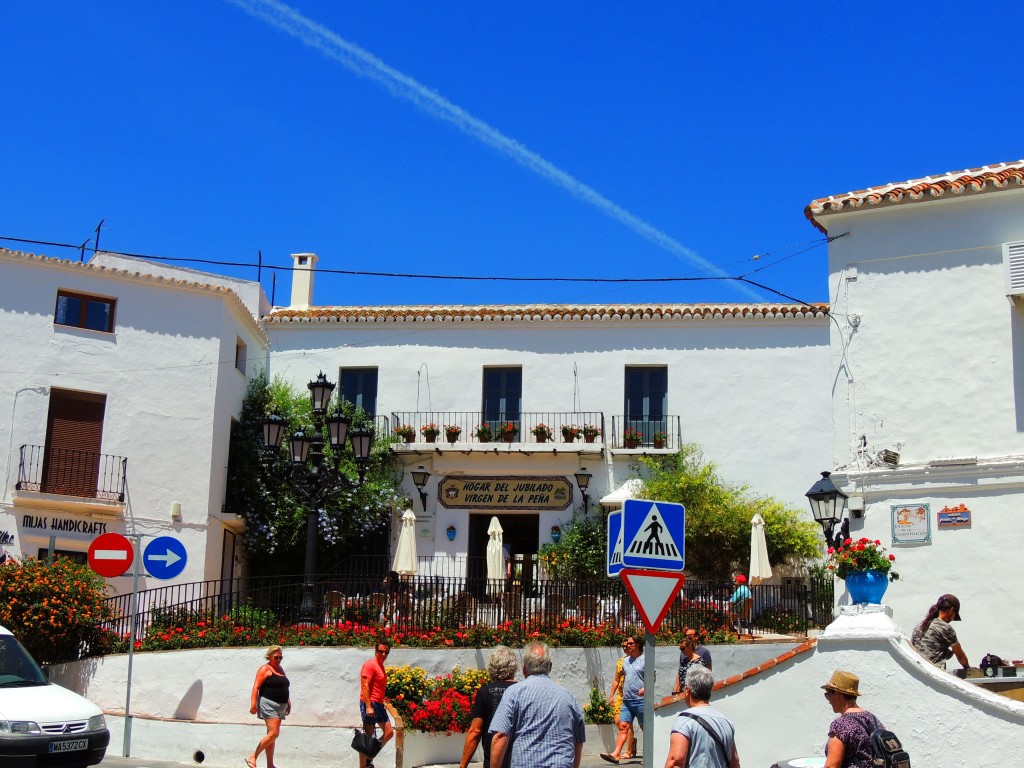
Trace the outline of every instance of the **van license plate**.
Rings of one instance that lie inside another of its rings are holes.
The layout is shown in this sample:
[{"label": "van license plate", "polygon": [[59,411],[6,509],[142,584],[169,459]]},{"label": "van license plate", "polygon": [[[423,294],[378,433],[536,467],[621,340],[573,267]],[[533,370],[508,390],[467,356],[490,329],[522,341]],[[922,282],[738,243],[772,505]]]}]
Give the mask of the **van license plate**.
[{"label": "van license plate", "polygon": [[72,751],[84,750],[88,748],[88,739],[79,739],[77,740],[71,740],[52,742],[49,745],[49,753],[60,753]]}]

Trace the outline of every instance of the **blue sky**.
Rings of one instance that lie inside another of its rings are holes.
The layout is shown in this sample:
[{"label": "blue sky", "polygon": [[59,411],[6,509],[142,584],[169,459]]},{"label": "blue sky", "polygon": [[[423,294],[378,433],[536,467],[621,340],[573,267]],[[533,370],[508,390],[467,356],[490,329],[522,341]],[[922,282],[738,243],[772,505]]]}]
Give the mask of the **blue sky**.
[{"label": "blue sky", "polygon": [[[887,4],[518,2],[293,2],[289,33],[258,14],[289,18],[269,0],[139,3],[94,1],[6,3],[0,8],[4,45],[0,236],[80,244],[104,218],[100,247],[132,253],[225,261],[290,266],[290,252],[316,251],[322,269],[479,276],[621,278],[736,276],[764,266],[750,278],[803,301],[826,301],[826,247],[802,214],[809,200],[853,189],[1024,157],[1018,60],[1012,40],[1024,17],[1017,4],[944,2]],[[317,304],[619,303],[780,300],[770,292],[740,289],[734,281],[629,284],[472,282],[320,274],[315,288]],[[77,251],[3,240],[4,247],[77,259]],[[255,279],[256,268],[185,265]],[[280,272],[276,303],[287,304],[290,275]]]}]

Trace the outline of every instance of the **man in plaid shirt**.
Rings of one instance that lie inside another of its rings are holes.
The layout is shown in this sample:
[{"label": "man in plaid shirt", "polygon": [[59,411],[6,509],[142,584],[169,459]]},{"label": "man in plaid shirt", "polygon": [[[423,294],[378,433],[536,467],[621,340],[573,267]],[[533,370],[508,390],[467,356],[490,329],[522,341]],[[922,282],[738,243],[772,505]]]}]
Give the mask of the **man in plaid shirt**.
[{"label": "man in plaid shirt", "polygon": [[485,768],[501,768],[507,750],[511,750],[511,768],[579,768],[585,734],[583,712],[570,691],[550,679],[549,674],[552,666],[549,649],[544,643],[532,642],[524,648],[523,667],[524,681],[508,688],[499,705],[489,729],[492,734],[491,765]]}]

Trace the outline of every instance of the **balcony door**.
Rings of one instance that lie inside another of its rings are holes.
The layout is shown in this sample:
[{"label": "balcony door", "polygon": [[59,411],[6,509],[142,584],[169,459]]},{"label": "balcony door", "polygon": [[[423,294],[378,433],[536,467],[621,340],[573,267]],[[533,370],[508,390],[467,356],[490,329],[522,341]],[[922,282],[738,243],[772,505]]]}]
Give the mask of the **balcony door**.
[{"label": "balcony door", "polygon": [[483,419],[497,432],[498,426],[505,422],[512,422],[521,427],[522,370],[518,367],[496,367],[483,369]]},{"label": "balcony door", "polygon": [[85,497],[97,497],[105,401],[105,395],[52,389],[50,396],[41,490],[46,493]]},{"label": "balcony door", "polygon": [[645,444],[653,442],[653,433],[660,431],[667,431],[667,366],[626,366],[625,374],[624,429],[634,429],[640,433]]}]

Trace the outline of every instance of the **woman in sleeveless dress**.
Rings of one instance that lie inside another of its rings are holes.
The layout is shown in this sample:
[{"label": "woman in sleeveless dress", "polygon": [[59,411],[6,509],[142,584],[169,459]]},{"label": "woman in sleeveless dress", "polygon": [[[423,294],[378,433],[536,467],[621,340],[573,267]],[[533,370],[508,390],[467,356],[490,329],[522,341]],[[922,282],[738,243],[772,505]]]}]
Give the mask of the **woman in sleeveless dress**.
[{"label": "woman in sleeveless dress", "polygon": [[256,768],[257,759],[261,752],[265,752],[267,768],[275,768],[274,759],[274,749],[280,730],[282,720],[289,714],[291,709],[289,681],[280,663],[283,657],[283,648],[278,645],[271,645],[265,655],[267,662],[258,668],[251,694],[250,714],[255,714],[266,723],[267,733],[259,742],[253,754],[244,759],[248,768]]}]

